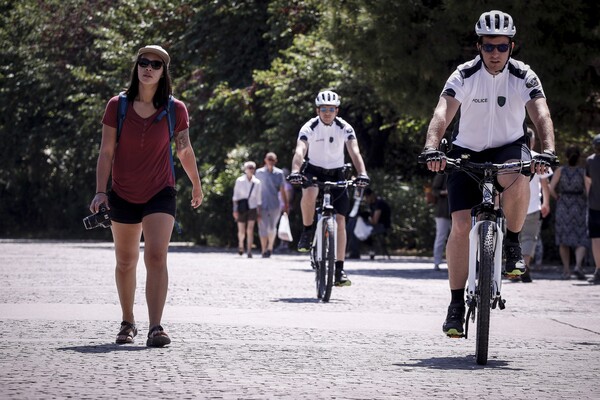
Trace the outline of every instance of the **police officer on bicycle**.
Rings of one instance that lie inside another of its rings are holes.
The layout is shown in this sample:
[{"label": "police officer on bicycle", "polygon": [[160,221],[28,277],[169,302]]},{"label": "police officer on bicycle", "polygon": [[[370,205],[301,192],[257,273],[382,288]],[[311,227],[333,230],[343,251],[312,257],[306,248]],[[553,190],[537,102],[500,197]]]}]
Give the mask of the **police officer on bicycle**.
[{"label": "police officer on bicycle", "polygon": [[[344,146],[347,149],[358,175],[356,182],[359,186],[367,186],[369,182],[364,162],[360,152],[354,129],[350,124],[338,116],[340,97],[334,91],[323,91],[317,94],[315,101],[317,116],[306,122],[300,130],[292,163],[289,179],[290,183],[297,185],[303,184],[301,204],[302,218],[304,227],[298,243],[298,252],[309,252],[312,240],[316,201],[319,189],[309,184],[314,176],[320,181],[336,181],[345,179],[343,171],[344,161]],[[332,188],[332,202],[336,211],[337,231],[337,248],[335,278],[335,286],[350,286],[351,284],[344,271],[344,265],[346,242],[345,217],[349,209],[349,197],[346,189]]]},{"label": "police officer on bicycle", "polygon": [[[474,28],[479,40],[476,44],[479,55],[472,60],[460,65],[447,80],[429,125],[424,149],[420,158],[427,160],[428,170],[441,172],[445,167],[445,155],[437,150],[439,142],[460,108],[460,113],[453,130],[452,148],[447,156],[454,158],[467,154],[472,162],[488,162],[501,163],[509,161],[532,159],[526,136],[525,119],[527,113],[535,126],[541,140],[543,153],[533,157],[532,172],[544,173],[548,166],[556,162],[554,140],[553,125],[543,89],[538,76],[525,64],[511,58],[516,28],[510,15],[499,10],[492,10],[481,15]],[[465,286],[468,274],[468,236],[471,226],[470,209],[481,202],[481,192],[476,182],[463,172],[450,174],[447,185],[452,226],[447,245],[447,254],[451,300],[443,330],[448,336],[462,336],[465,310],[464,298]],[[529,178],[521,174],[499,175],[497,184],[503,188],[502,201],[507,223],[507,230],[504,242],[506,261],[505,275],[518,276],[526,272],[518,237],[527,213],[529,198]]]}]

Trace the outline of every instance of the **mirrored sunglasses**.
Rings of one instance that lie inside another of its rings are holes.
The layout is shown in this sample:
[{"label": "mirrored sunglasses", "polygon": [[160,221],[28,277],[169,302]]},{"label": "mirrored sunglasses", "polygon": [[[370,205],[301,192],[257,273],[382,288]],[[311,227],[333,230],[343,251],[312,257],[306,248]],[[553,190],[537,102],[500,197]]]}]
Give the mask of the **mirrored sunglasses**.
[{"label": "mirrored sunglasses", "polygon": [[327,107],[323,106],[319,108],[320,112],[331,112],[331,113],[335,112],[336,108],[337,107]]},{"label": "mirrored sunglasses", "polygon": [[484,52],[490,53],[494,51],[494,49],[497,49],[500,53],[504,53],[508,51],[510,47],[510,44],[500,44],[496,45],[492,44],[482,44],[481,47]]},{"label": "mirrored sunglasses", "polygon": [[161,69],[163,65],[163,62],[158,60],[151,60],[144,58],[140,58],[138,61],[138,65],[142,68],[146,68],[150,65],[152,69],[157,70]]}]

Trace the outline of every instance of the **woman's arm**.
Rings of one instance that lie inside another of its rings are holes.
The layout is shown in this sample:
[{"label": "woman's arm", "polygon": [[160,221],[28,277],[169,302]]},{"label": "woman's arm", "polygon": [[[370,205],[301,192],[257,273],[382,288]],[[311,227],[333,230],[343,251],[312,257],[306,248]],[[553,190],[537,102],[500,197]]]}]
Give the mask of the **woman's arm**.
[{"label": "woman's arm", "polygon": [[102,132],[102,139],[97,163],[96,174],[96,193],[89,207],[92,213],[97,213],[101,204],[105,204],[108,209],[109,207],[106,194],[108,182],[111,172],[116,144],[116,129],[107,125],[103,125]]},{"label": "woman's arm", "polygon": [[558,194],[556,190],[556,187],[560,179],[562,167],[558,167],[552,177],[551,182],[550,180],[549,188],[551,196],[555,198],[556,199],[558,199]]},{"label": "woman's arm", "polygon": [[194,151],[189,140],[189,129],[184,130],[175,134],[176,151],[178,156],[185,171],[193,186],[191,204],[194,209],[200,206],[203,200],[203,193]]}]

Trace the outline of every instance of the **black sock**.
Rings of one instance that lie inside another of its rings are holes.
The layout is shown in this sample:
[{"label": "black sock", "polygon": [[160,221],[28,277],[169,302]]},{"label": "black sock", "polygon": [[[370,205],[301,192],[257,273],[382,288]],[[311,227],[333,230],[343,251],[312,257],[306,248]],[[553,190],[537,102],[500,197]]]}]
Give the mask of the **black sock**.
[{"label": "black sock", "polygon": [[312,231],[312,225],[306,226],[305,224],[303,227],[303,231],[305,232],[309,232]]},{"label": "black sock", "polygon": [[513,232],[507,229],[506,233],[506,237],[507,241],[514,243],[518,243],[519,241],[519,236],[520,232]]},{"label": "black sock", "polygon": [[344,265],[344,261],[335,261],[335,267],[336,271],[340,271],[343,270]]},{"label": "black sock", "polygon": [[464,294],[465,290],[463,289],[453,289],[455,290],[451,290],[451,304],[464,304]]}]

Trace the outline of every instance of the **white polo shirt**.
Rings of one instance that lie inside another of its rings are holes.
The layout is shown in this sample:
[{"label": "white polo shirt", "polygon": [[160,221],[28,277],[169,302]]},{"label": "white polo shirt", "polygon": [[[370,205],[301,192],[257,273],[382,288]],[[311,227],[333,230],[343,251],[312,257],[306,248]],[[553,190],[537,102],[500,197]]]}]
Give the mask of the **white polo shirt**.
[{"label": "white polo shirt", "polygon": [[357,138],[351,125],[341,118],[337,116],[331,125],[325,125],[318,116],[311,119],[303,125],[299,132],[298,139],[308,142],[308,151],[307,155],[310,164],[322,168],[329,169],[342,168],[344,165],[344,148],[346,141]]},{"label": "white polo shirt", "polygon": [[447,81],[442,94],[453,97],[461,103],[458,123],[454,126],[453,143],[458,146],[476,151],[499,147],[513,142],[522,137],[525,131],[526,103],[534,98],[545,97],[542,86],[538,77],[527,65],[511,58],[501,73],[493,75],[486,70],[481,59],[478,55],[476,58],[459,66]]}]

